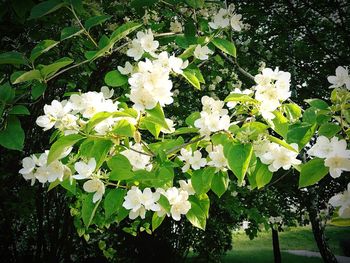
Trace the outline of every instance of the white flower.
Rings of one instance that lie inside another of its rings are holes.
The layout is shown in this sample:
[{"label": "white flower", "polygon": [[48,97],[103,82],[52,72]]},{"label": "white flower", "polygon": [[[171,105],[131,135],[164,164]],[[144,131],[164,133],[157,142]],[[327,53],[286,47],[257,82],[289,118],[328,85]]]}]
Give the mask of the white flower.
[{"label": "white flower", "polygon": [[330,83],[333,84],[328,88],[333,88],[342,87],[344,84],[349,91],[350,89],[350,78],[347,66],[346,68],[339,66],[336,68],[336,76],[330,76],[327,78]]},{"label": "white flower", "polygon": [[179,180],[180,190],[185,191],[189,194],[187,195],[194,195],[195,193],[194,188],[193,190],[191,179],[188,179],[187,182],[184,180]]},{"label": "white flower", "polygon": [[130,142],[130,148],[134,149],[133,150],[129,149],[127,149],[119,153],[121,154],[128,158],[129,161],[132,166],[133,171],[139,170],[141,169],[145,169],[149,171],[152,169],[152,165],[150,163],[151,157],[147,155],[139,153],[137,152],[144,152],[144,151],[141,144],[136,142],[133,146]]},{"label": "white flower", "polygon": [[159,199],[160,197],[160,193],[158,192],[153,193],[150,188],[145,188],[142,193],[142,191],[137,187],[135,186],[131,186],[133,187],[128,191],[126,196],[124,197],[124,201],[122,205],[126,209],[130,210],[129,215],[129,219],[134,219],[138,217],[139,216],[143,219],[145,218],[145,214],[147,210],[156,211],[160,211],[160,206],[156,203]]},{"label": "white flower", "polygon": [[228,10],[221,8],[217,14],[215,16],[214,14],[213,22],[209,22],[209,26],[214,29],[224,28],[228,27],[230,23],[229,14]]},{"label": "white flower", "polygon": [[199,59],[202,60],[207,60],[209,57],[209,55],[215,53],[206,46],[197,45],[194,51],[194,56]]},{"label": "white flower", "polygon": [[227,159],[225,158],[222,145],[218,145],[214,146],[210,145],[206,147],[206,150],[209,154],[210,162],[209,160],[208,165],[214,167],[218,169],[216,170],[226,171],[227,169]]},{"label": "white flower", "polygon": [[144,51],[149,53],[152,55],[154,51],[158,48],[159,44],[159,42],[158,41],[154,41],[154,37],[152,31],[149,29],[148,31],[142,32],[138,32],[137,34],[137,38],[139,41]]},{"label": "white flower", "polygon": [[184,148],[182,148],[180,152],[182,154],[179,156],[178,157],[180,160],[185,162],[185,164],[182,168],[182,172],[186,172],[188,171],[190,167],[190,163],[189,163],[191,155],[192,157],[192,152],[191,150],[187,150]]},{"label": "white flower", "polygon": [[89,180],[84,183],[83,188],[86,192],[91,193],[95,193],[93,196],[93,203],[95,203],[100,200],[101,200],[105,192],[105,188],[104,183],[100,180],[95,178],[90,180]]},{"label": "white flower", "polygon": [[350,182],[347,186],[347,190],[346,190],[342,193],[336,195],[332,197],[329,201],[330,204],[334,207],[340,207],[338,212],[340,217],[345,218],[350,218]]},{"label": "white flower", "polygon": [[175,20],[174,22],[170,22],[170,31],[174,33],[181,33],[182,31],[182,25],[179,21]]},{"label": "white flower", "polygon": [[90,178],[96,168],[96,160],[93,158],[91,158],[88,162],[88,163],[81,161],[75,163],[74,167],[78,174],[72,176],[76,179],[78,180]]},{"label": "white flower", "polygon": [[104,98],[107,99],[111,98],[113,96],[114,92],[114,90],[113,89],[109,89],[107,86],[103,86],[102,88],[101,86],[101,93],[102,93]]},{"label": "white flower", "polygon": [[126,61],[128,62],[126,62],[124,67],[118,66],[117,68],[121,74],[126,75],[127,75],[133,72],[133,67],[130,62]]},{"label": "white flower", "polygon": [[[301,161],[297,159],[296,158],[298,154],[298,152],[296,152],[292,151],[280,146],[278,146],[275,151],[268,153],[264,154],[267,155],[271,155],[272,162],[269,166],[268,168],[271,172],[275,172],[276,171],[282,167],[285,171],[290,169],[292,165],[297,165],[301,163]],[[297,150],[299,147],[295,144],[291,144],[291,146]]]},{"label": "white flower", "polygon": [[340,176],[343,171],[350,171],[350,158],[347,158],[340,155],[334,155],[327,158],[326,158],[324,163],[326,167],[329,167],[329,171],[331,176],[334,178],[336,178]]},{"label": "white flower", "polygon": [[181,220],[181,215],[183,214],[187,214],[191,207],[191,203],[188,200],[189,195],[187,191],[183,191],[176,188],[177,187],[174,187],[167,189],[165,196],[167,197],[171,206],[170,212],[173,219],[177,221]]},{"label": "white flower", "polygon": [[239,32],[240,31],[241,31],[243,25],[241,21],[240,21],[242,17],[242,15],[240,14],[234,14],[236,15],[232,15],[230,20],[230,24],[233,29]]},{"label": "white flower", "polygon": [[31,173],[34,170],[35,166],[35,161],[30,157],[25,157],[22,161],[23,168],[18,172],[22,174],[22,175]]},{"label": "white flower", "polygon": [[[325,136],[321,136],[319,137],[318,137],[316,142],[307,152],[309,155],[321,158],[326,158],[332,155],[336,147],[339,147],[344,148],[344,145],[339,145],[339,144],[336,140],[338,139],[335,137],[332,138],[331,141],[326,137]],[[344,140],[340,140],[341,144],[345,144],[345,149],[346,147],[346,143]]]},{"label": "white flower", "polygon": [[136,61],[140,60],[144,52],[144,50],[139,40],[135,39],[134,39],[131,44],[131,46],[127,51],[127,56],[132,57],[133,57],[135,61]]},{"label": "white flower", "polygon": [[[235,88],[231,94],[233,93],[238,94],[242,94],[249,95],[253,93],[253,91],[249,89],[247,89],[243,90],[243,91],[238,88]],[[227,107],[231,109],[235,107],[237,104],[237,102],[232,101],[228,101],[230,102],[227,102]]]},{"label": "white flower", "polygon": [[49,183],[50,182],[53,182],[57,180],[62,181],[63,179],[65,168],[65,166],[60,162],[61,161],[55,160],[46,167],[48,175],[47,179]]},{"label": "white flower", "polygon": [[196,170],[200,169],[200,168],[205,166],[206,164],[207,163],[205,158],[202,158],[202,156],[201,152],[197,150],[193,152],[193,156],[190,156],[189,160],[190,166],[191,164],[192,169]]}]

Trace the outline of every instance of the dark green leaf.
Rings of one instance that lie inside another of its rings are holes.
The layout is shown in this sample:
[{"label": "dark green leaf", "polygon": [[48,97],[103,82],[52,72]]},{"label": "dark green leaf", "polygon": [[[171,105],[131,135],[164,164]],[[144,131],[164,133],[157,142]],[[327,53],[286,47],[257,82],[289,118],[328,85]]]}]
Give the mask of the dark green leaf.
[{"label": "dark green leaf", "polygon": [[12,83],[12,84],[16,84],[28,81],[35,80],[42,80],[42,78],[41,74],[39,70],[32,70],[25,72],[14,80]]},{"label": "dark green leaf", "polygon": [[104,200],[104,204],[105,216],[107,218],[111,217],[113,214],[118,213],[121,207],[124,200],[124,196],[126,195],[127,190],[118,188],[119,189],[113,189],[109,191]]},{"label": "dark green leaf", "polygon": [[64,57],[60,59],[49,65],[43,66],[40,70],[42,77],[46,79],[47,78],[53,75],[57,72],[62,68],[66,67],[66,66],[71,64],[74,60],[70,58],[66,57]]},{"label": "dark green leaf", "polygon": [[11,110],[9,113],[9,114],[16,115],[30,115],[30,113],[27,107],[26,107],[22,105],[15,105]]},{"label": "dark green leaf", "polygon": [[9,116],[7,119],[6,124],[4,127],[4,129],[0,131],[0,145],[6,148],[13,150],[22,150],[23,148],[25,135],[20,123],[20,122],[17,117],[13,116]]},{"label": "dark green leaf", "polygon": [[0,56],[0,64],[11,64],[16,65],[23,64],[27,64],[25,59],[23,55],[23,54],[20,53],[15,51],[9,51],[11,52],[1,53]]},{"label": "dark green leaf", "polygon": [[35,46],[31,52],[30,59],[33,62],[41,55],[46,52],[48,51],[52,48],[59,44],[59,42],[52,40],[43,40],[43,41],[39,43],[39,44]]},{"label": "dark green leaf", "polygon": [[306,187],[314,184],[321,180],[322,178],[328,174],[329,170],[329,168],[324,166],[324,161],[323,159],[315,158],[302,165],[299,180],[299,188],[304,187]]},{"label": "dark green leaf", "polygon": [[50,1],[45,1],[40,3],[32,8],[29,19],[34,19],[39,18],[55,11],[64,6],[64,5],[63,1],[59,0],[48,0]]},{"label": "dark green leaf", "polygon": [[66,149],[67,148],[72,146],[76,143],[85,138],[81,135],[77,134],[69,134],[71,135],[64,136],[60,138],[51,146],[48,157],[47,162],[47,164],[49,164],[55,160],[57,160]]},{"label": "dark green leaf", "polygon": [[236,58],[236,49],[235,45],[231,42],[225,39],[218,38],[214,38],[212,41],[213,44],[218,48],[225,53],[226,53]]},{"label": "dark green leaf", "polygon": [[62,41],[78,35],[82,33],[83,31],[84,33],[83,29],[81,29],[77,27],[67,27],[63,29],[62,28],[60,39]]},{"label": "dark green leaf", "polygon": [[327,110],[329,107],[329,105],[324,101],[320,99],[309,99],[305,100],[309,105],[315,108],[323,110]]},{"label": "dark green leaf", "polygon": [[191,176],[191,181],[194,189],[197,194],[204,194],[208,192],[210,190],[213,177],[214,177],[215,172],[215,168],[213,167],[208,167],[206,168],[193,171],[192,178]]},{"label": "dark green leaf", "polygon": [[339,125],[332,123],[326,123],[322,125],[321,125],[318,131],[318,135],[321,136],[325,136],[329,138],[331,138],[336,135],[340,130],[341,132],[341,127]]},{"label": "dark green leaf", "polygon": [[88,30],[95,26],[99,25],[108,20],[112,17],[108,15],[102,15],[100,16],[96,16],[89,18],[86,22],[85,20],[84,26],[86,29],[87,30]]}]

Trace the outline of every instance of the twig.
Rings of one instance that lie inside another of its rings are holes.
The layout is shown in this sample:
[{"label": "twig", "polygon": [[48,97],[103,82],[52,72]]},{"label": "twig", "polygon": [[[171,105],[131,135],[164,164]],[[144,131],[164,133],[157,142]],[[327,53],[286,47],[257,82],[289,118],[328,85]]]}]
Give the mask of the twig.
[{"label": "twig", "polygon": [[195,143],[202,140],[202,139],[206,137],[204,136],[202,136],[192,141],[190,141],[181,145],[176,146],[172,148],[165,153],[168,155],[174,153],[180,149],[187,146],[188,145]]},{"label": "twig", "polygon": [[46,81],[50,81],[52,79],[65,72],[71,69],[75,68],[84,64],[90,62],[90,60],[85,60],[79,63],[66,68],[58,72],[46,80]]},{"label": "twig", "polygon": [[220,51],[220,54],[227,60],[236,66],[239,71],[244,75],[250,79],[254,81],[254,77],[248,72],[246,71],[242,68],[241,68],[235,59],[234,60],[227,56],[227,55]]}]

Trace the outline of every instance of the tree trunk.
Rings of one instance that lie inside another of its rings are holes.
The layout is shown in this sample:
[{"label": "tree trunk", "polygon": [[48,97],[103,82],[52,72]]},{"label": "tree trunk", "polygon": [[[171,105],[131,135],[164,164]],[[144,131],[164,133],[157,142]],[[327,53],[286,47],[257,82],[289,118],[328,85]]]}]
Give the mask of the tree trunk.
[{"label": "tree trunk", "polygon": [[272,238],[273,246],[274,258],[274,262],[277,263],[281,263],[281,254],[280,250],[279,241],[278,231],[273,228],[271,228],[272,230]]},{"label": "tree trunk", "polygon": [[309,188],[310,198],[310,202],[308,206],[308,209],[310,220],[312,227],[314,237],[321,255],[324,262],[327,263],[336,263],[338,262],[328,245],[324,231],[324,227],[321,221],[319,216],[318,201],[318,196],[316,191],[314,187]]}]

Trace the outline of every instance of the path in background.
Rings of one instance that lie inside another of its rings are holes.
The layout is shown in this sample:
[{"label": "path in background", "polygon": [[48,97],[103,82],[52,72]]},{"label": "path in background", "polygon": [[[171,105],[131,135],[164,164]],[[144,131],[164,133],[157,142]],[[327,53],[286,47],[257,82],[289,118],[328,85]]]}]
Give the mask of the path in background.
[{"label": "path in background", "polygon": [[[308,257],[317,257],[321,258],[321,256],[319,252],[316,252],[304,250],[286,250],[284,251],[291,254],[298,255]],[[350,257],[340,256],[336,256],[338,263],[350,263]]]}]

